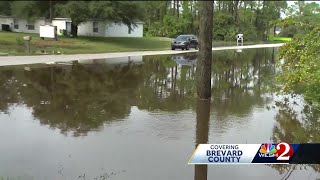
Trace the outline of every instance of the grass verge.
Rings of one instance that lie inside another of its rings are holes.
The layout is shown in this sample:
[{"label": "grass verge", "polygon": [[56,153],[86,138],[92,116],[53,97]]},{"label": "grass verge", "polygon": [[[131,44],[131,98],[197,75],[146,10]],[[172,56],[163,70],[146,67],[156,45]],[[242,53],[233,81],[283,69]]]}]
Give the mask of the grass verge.
[{"label": "grass verge", "polygon": [[16,33],[12,32],[0,32],[0,53],[11,55],[27,55],[29,54],[26,47],[25,41],[23,40],[23,36],[32,36],[30,51],[32,55],[41,54],[55,54],[58,52],[62,54],[73,54],[96,53],[121,52],[137,51],[156,50],[161,50],[170,49],[170,40],[166,39],[156,38],[151,37],[135,38],[131,38],[123,37],[125,38],[105,37],[87,37],[81,36],[76,38],[66,37],[59,37],[57,41],[49,39],[42,40],[38,34]]},{"label": "grass verge", "polygon": [[288,37],[276,37],[270,36],[269,39],[271,41],[284,42],[288,42],[292,40],[292,38]]}]

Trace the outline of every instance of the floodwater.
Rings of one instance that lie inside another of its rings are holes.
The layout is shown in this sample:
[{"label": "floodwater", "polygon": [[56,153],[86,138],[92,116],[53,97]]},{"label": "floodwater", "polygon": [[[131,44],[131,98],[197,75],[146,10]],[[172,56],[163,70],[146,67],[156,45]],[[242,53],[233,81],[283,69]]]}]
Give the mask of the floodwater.
[{"label": "floodwater", "polygon": [[0,179],[97,179],[132,180],[203,180],[207,175],[209,179],[306,179],[316,179],[320,177],[320,166],[280,165],[276,166],[260,165],[222,165],[196,166],[187,164],[195,148],[198,143],[260,143],[285,141],[290,142],[320,142],[320,131],[319,112],[305,105],[302,98],[277,96],[273,91],[275,84],[274,77],[278,71],[275,62],[279,62],[276,57],[277,49],[272,48],[237,51],[221,51],[213,52],[212,88],[212,102],[197,102],[195,98],[195,86],[196,54],[136,57],[99,60],[77,61],[70,63],[42,64],[0,67]]}]

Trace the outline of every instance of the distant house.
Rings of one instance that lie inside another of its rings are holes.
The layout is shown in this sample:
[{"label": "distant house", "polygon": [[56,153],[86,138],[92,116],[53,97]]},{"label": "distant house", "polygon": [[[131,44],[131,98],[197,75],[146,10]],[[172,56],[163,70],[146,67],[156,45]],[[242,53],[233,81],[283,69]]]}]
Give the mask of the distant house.
[{"label": "distant house", "polygon": [[26,33],[39,33],[39,29],[40,25],[42,25],[46,24],[46,20],[43,18],[39,18],[38,20],[34,21],[29,21],[22,19],[18,19],[8,16],[1,16],[0,14],[0,30],[3,31],[23,32]]},{"label": "distant house", "polygon": [[[137,26],[130,30],[128,26],[122,23],[116,24],[118,23],[108,23],[103,21],[95,20],[89,20],[80,24],[78,27],[78,36],[88,36],[111,37],[143,37],[143,22],[136,22]],[[39,33],[40,25],[47,25],[51,23],[44,18],[40,18],[33,22],[22,19],[18,19],[8,16],[0,16],[0,31],[8,31],[30,33]],[[54,18],[52,21],[52,25],[57,26],[57,34],[60,35],[64,34],[71,35],[71,24],[72,20],[69,18]]]}]

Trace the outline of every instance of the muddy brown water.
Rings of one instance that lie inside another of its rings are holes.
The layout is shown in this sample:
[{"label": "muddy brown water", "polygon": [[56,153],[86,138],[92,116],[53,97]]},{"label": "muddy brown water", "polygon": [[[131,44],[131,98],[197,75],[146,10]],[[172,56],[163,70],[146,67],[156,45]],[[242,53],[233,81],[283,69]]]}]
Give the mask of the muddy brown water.
[{"label": "muddy brown water", "polygon": [[132,57],[112,59],[100,59],[51,64],[41,64],[0,67],[0,179],[85,179],[146,180],[201,180],[206,176],[210,179],[234,179],[238,178],[257,179],[319,179],[319,166],[281,165],[276,166],[260,165],[220,165],[196,166],[187,164],[197,143],[259,143],[285,141],[290,142],[320,142],[318,112],[305,105],[301,97],[289,97],[289,103],[285,103],[283,96],[277,96],[272,88],[276,85],[274,78],[277,72],[277,48],[265,48],[263,49],[250,49],[239,52],[234,50],[214,52],[212,76],[212,101],[208,104],[199,105],[194,97],[195,91],[196,54]]}]

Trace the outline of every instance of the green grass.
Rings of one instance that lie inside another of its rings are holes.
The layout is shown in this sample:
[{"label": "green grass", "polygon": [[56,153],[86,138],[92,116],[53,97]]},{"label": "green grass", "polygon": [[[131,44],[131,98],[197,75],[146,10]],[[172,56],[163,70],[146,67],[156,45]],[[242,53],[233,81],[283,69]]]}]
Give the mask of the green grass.
[{"label": "green grass", "polygon": [[287,42],[291,41],[293,39],[289,37],[277,37],[269,36],[269,40],[272,41]]},{"label": "green grass", "polygon": [[153,37],[133,38],[124,38],[102,37],[89,37],[81,36],[76,38],[66,37],[59,37],[57,42],[51,39],[41,40],[38,34],[15,33],[13,32],[0,32],[0,53],[6,53],[9,55],[25,55],[29,54],[26,48],[25,42],[23,40],[23,36],[32,36],[31,45],[31,54],[44,54],[40,51],[44,51],[49,54],[53,54],[58,51],[62,54],[73,54],[94,53],[123,52],[136,51],[157,50],[161,50],[170,49],[170,39],[165,39]]}]

